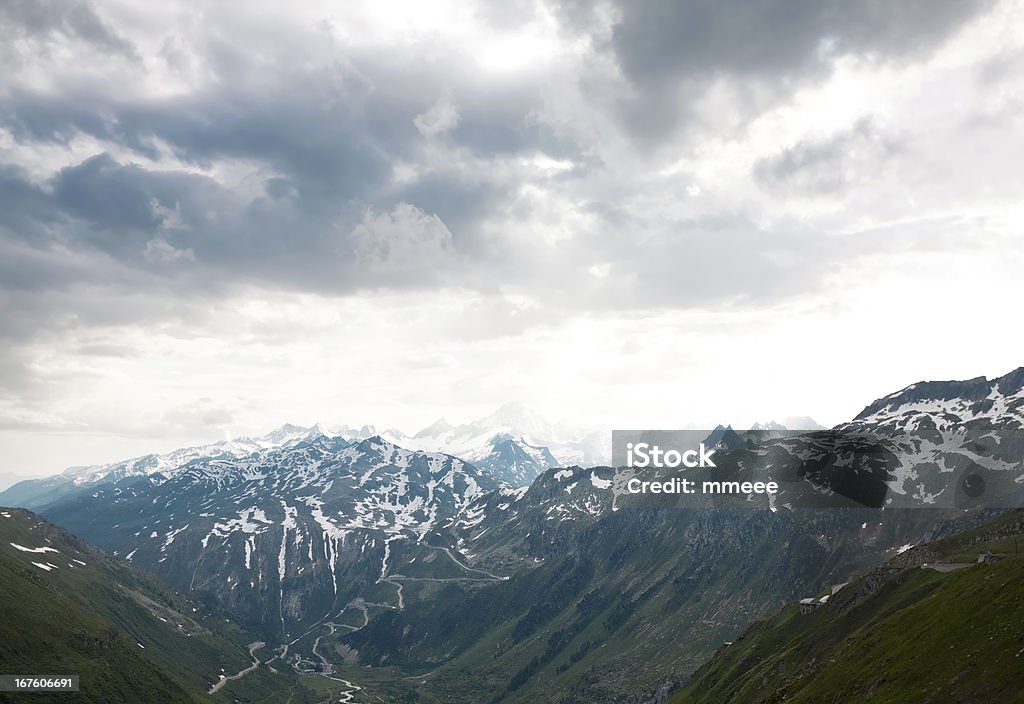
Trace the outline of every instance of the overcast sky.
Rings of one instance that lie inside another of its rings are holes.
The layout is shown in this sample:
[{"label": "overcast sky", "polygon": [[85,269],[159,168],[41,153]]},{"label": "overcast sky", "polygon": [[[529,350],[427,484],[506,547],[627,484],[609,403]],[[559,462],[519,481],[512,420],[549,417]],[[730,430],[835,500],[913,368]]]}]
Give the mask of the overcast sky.
[{"label": "overcast sky", "polygon": [[1021,2],[829,0],[722,0],[270,3],[6,0],[0,11],[0,475],[41,473],[272,428],[284,422],[366,423],[414,430],[440,416],[463,422],[516,399],[549,417],[596,427],[663,427],[808,415],[827,425],[849,419],[873,399],[918,380],[1000,375],[1024,363],[1019,307],[1024,295],[1024,9]]}]

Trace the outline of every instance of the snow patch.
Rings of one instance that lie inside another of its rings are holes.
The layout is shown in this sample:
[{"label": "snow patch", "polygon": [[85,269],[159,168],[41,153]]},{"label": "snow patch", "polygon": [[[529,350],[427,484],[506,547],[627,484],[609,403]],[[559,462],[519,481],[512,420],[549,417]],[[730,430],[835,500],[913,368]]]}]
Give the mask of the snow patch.
[{"label": "snow patch", "polygon": [[183,526],[175,530],[172,530],[166,534],[165,538],[165,542],[161,548],[161,552],[165,552],[168,547],[172,544],[176,536],[188,528],[190,524],[186,524]]},{"label": "snow patch", "polygon": [[58,553],[59,551],[51,547],[27,548],[11,541],[10,545],[16,549],[23,552],[40,554],[49,552]]}]

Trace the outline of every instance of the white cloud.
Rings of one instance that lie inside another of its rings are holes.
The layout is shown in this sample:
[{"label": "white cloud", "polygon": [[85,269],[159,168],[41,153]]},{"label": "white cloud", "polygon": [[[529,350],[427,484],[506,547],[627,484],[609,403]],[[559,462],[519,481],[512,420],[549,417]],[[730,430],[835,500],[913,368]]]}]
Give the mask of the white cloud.
[{"label": "white cloud", "polygon": [[434,137],[450,130],[457,126],[459,121],[459,113],[449,100],[441,98],[429,109],[415,117],[414,123],[419,132],[426,137]]}]

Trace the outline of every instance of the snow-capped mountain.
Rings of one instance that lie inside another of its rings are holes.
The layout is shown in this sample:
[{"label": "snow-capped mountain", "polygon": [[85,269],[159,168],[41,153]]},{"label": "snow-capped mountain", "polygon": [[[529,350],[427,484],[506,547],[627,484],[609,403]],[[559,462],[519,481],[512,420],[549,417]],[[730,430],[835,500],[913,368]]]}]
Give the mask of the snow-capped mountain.
[{"label": "snow-capped mountain", "polygon": [[1024,367],[992,380],[982,377],[964,381],[928,381],[916,383],[873,402],[857,415],[853,422],[888,424],[904,427],[917,425],[917,421],[926,416],[931,417],[942,423],[963,423],[985,419],[1024,424]]},{"label": "snow-capped mountain", "polygon": [[[455,455],[492,474],[498,482],[518,486],[528,485],[537,475],[550,467],[607,463],[610,455],[610,434],[586,432],[564,423],[549,423],[519,404],[506,404],[488,417],[454,427],[442,419],[411,436],[394,428],[378,434],[398,445],[418,450]],[[0,504],[37,508],[74,495],[93,486],[134,476],[144,476],[157,473],[168,476],[196,461],[241,459],[264,450],[289,447],[319,436],[356,442],[378,435],[374,425],[325,427],[319,424],[308,427],[287,423],[262,436],[236,438],[98,465],[72,467],[57,476],[21,481],[0,493]]]},{"label": "snow-capped mountain", "polygon": [[774,420],[763,422],[756,422],[750,426],[750,429],[755,430],[761,429],[766,430],[824,430],[825,427],[809,416],[788,416],[783,418],[781,422],[777,422]]},{"label": "snow-capped mountain", "polygon": [[1012,508],[1024,503],[1024,367],[997,379],[978,378],[967,381],[921,382],[872,402],[853,420],[830,429],[798,433],[752,431],[727,449],[746,450],[720,456],[715,478],[757,481],[777,481],[781,487],[773,502],[766,497],[742,497],[757,504],[767,502],[778,508],[862,505],[890,508]]},{"label": "snow-capped mountain", "polygon": [[412,448],[453,454],[490,471],[499,479],[514,486],[527,486],[538,475],[549,468],[574,465],[589,466],[610,463],[610,433],[581,430],[566,422],[550,423],[518,402],[504,405],[488,416],[466,424],[452,425],[442,418],[410,436],[395,430],[383,434],[393,441]]},{"label": "snow-capped mountain", "polygon": [[96,465],[70,467],[60,474],[50,477],[25,480],[17,483],[0,493],[0,504],[21,506],[27,508],[38,508],[84,491],[93,486],[130,477],[157,474],[169,475],[195,461],[218,459],[238,459],[268,449],[288,447],[320,435],[338,436],[335,432],[326,431],[318,425],[304,427],[291,424],[285,424],[263,436],[238,438],[178,449],[163,454],[150,454],[116,462]]},{"label": "snow-capped mountain", "polygon": [[326,433],[319,425],[304,427],[287,423],[261,437],[244,437],[196,446],[177,449],[163,454],[152,454],[113,463],[82,467],[73,467],[63,471],[63,476],[71,478],[75,483],[86,484],[105,478],[119,479],[130,476],[172,472],[192,461],[203,458],[239,458],[261,450],[290,446],[309,438]]},{"label": "snow-capped mountain", "polygon": [[975,504],[1001,508],[1019,506],[1024,496],[1024,367],[992,380],[982,377],[964,381],[928,381],[914,384],[871,403],[852,421],[836,428],[846,434],[870,434],[885,438],[894,455],[887,484],[891,504],[922,502],[929,505],[962,506]]},{"label": "snow-capped mountain", "polygon": [[[475,500],[499,486],[487,473],[449,455],[409,451],[376,436],[354,443],[321,435],[284,446],[259,450],[241,458],[202,458],[186,464],[168,477],[158,473],[124,478],[63,502],[46,511],[55,521],[182,589],[210,591],[229,609],[271,633],[298,634],[326,616],[343,610],[355,599],[386,603],[396,608],[402,604],[402,574],[432,575],[461,570],[455,557],[438,559],[424,540]],[[418,558],[437,561],[433,572],[411,573],[405,566]]]}]

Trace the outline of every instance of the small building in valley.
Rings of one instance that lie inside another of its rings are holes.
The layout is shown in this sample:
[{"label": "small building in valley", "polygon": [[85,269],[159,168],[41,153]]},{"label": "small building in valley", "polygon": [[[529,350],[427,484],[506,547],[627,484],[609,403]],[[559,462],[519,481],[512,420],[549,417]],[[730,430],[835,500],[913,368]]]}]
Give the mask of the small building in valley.
[{"label": "small building in valley", "polygon": [[820,602],[814,598],[803,598],[799,602],[800,613],[804,615],[812,613],[820,604]]},{"label": "small building in valley", "polygon": [[1001,555],[995,555],[988,551],[984,551],[978,555],[977,562],[979,564],[993,564],[997,562],[1001,559]]}]

